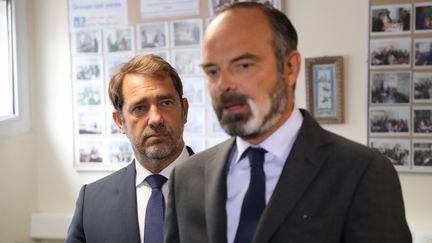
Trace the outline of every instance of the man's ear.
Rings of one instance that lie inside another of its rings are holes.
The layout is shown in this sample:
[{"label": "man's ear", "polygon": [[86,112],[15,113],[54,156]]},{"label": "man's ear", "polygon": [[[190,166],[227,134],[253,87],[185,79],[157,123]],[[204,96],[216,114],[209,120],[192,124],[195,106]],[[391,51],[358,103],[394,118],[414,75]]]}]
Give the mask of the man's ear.
[{"label": "man's ear", "polygon": [[293,88],[294,89],[301,66],[301,57],[299,52],[295,50],[293,50],[286,55],[285,60],[285,66],[284,71],[285,79],[289,87]]},{"label": "man's ear", "polygon": [[187,98],[183,98],[182,101],[182,105],[181,103],[183,110],[183,120],[184,124],[186,124],[188,115],[188,110],[189,106]]},{"label": "man's ear", "polygon": [[125,133],[125,130],[123,122],[122,116],[119,111],[115,110],[114,110],[112,114],[112,117],[114,121],[117,125],[121,132],[121,133]]}]

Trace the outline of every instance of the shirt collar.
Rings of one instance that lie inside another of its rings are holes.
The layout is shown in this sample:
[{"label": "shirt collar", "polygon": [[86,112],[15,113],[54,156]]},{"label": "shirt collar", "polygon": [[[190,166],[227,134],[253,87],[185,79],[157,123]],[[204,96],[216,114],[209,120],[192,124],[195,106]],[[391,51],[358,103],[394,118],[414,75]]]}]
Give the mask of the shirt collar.
[{"label": "shirt collar", "polygon": [[252,145],[240,137],[236,137],[237,154],[235,159],[234,164],[240,161],[242,155],[248,147],[253,146],[257,147],[258,146],[265,149],[269,153],[284,161],[287,158],[290,151],[299,131],[303,121],[303,117],[301,113],[295,105],[292,113],[286,122],[271,135],[259,145]]},{"label": "shirt collar", "polygon": [[[185,160],[189,157],[189,154],[185,146],[184,147],[180,155],[170,164],[159,173],[169,179],[169,177],[173,168],[178,164]],[[141,186],[145,178],[153,174],[153,173],[148,170],[144,167],[134,158],[134,161],[136,169],[136,187]]]}]

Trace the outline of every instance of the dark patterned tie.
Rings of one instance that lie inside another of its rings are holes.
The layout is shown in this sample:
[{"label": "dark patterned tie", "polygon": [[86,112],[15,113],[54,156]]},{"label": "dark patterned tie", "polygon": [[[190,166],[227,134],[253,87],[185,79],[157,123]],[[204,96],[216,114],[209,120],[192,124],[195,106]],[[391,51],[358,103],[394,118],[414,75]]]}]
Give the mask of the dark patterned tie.
[{"label": "dark patterned tie", "polygon": [[249,186],[243,201],[239,223],[235,238],[234,243],[250,243],[252,239],[262,212],[265,207],[265,174],[263,169],[264,157],[266,150],[261,148],[257,148],[249,147],[247,151],[247,155],[249,159],[250,167],[250,181]]},{"label": "dark patterned tie", "polygon": [[163,243],[163,234],[164,212],[165,204],[163,195],[161,189],[163,185],[168,179],[163,176],[158,174],[154,174],[149,176],[144,180],[152,187],[152,193],[148,202],[147,206],[145,219],[144,238],[144,243]]}]

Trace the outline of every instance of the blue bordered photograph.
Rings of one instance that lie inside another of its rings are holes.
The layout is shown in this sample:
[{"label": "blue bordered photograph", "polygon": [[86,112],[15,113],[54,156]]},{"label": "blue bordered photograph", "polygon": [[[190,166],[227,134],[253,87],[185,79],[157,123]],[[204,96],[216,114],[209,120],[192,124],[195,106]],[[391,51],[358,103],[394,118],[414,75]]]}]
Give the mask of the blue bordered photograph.
[{"label": "blue bordered photograph", "polygon": [[343,56],[333,56],[331,57],[305,58],[306,72],[307,107],[311,113],[319,122],[328,124],[333,123],[343,123],[343,117]]},{"label": "blue bordered photograph", "polygon": [[411,31],[411,4],[404,4],[402,5],[377,5],[371,7],[371,35],[404,34],[409,34]]}]

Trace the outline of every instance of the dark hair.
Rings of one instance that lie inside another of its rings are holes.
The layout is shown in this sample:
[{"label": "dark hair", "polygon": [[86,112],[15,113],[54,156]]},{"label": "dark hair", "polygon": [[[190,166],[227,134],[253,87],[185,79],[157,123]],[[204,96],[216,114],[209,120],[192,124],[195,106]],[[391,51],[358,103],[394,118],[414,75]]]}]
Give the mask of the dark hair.
[{"label": "dark hair", "polygon": [[291,22],[284,13],[283,13],[269,4],[265,4],[254,2],[233,2],[235,3],[224,5],[219,9],[218,14],[231,10],[240,9],[257,9],[262,11],[267,17],[272,31],[273,39],[273,46],[276,56],[278,60],[283,60],[286,54],[294,50],[297,50],[298,38],[297,33],[294,27]]},{"label": "dark hair", "polygon": [[181,80],[177,72],[170,64],[160,57],[155,55],[138,55],[136,56],[126,63],[122,64],[114,73],[110,81],[108,91],[110,99],[114,107],[117,111],[121,111],[124,101],[122,90],[122,86],[125,75],[130,73],[137,74],[142,74],[154,76],[163,78],[170,77],[176,90],[181,100],[183,96],[183,88]]}]

